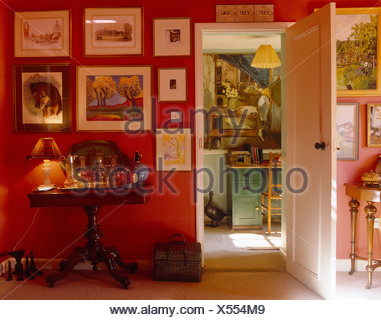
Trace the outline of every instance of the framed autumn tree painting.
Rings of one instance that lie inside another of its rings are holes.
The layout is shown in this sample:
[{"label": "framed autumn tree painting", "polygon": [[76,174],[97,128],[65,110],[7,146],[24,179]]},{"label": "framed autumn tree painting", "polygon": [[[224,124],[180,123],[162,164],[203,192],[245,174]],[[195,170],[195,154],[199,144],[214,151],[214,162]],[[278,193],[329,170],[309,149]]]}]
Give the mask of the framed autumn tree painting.
[{"label": "framed autumn tree painting", "polygon": [[79,66],[77,69],[77,131],[139,132],[151,130],[151,90],[152,66]]}]

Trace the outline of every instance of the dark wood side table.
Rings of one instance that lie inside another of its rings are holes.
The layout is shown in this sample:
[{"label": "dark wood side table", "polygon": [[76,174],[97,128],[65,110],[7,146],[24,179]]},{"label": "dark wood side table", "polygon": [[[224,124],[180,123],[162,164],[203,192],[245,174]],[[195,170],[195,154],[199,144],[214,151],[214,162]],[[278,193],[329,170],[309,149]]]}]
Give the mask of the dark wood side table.
[{"label": "dark wood side table", "polygon": [[[355,260],[364,260],[368,262],[366,269],[368,273],[368,282],[366,288],[369,289],[372,285],[372,274],[375,269],[381,266],[381,260],[373,259],[373,247],[374,225],[374,221],[377,210],[373,202],[381,202],[381,188],[377,187],[366,187],[361,183],[344,183],[346,195],[350,196],[352,199],[349,203],[351,218],[351,252],[350,256],[351,262],[351,269],[349,272],[350,275],[355,272]],[[357,256],[355,251],[356,247],[355,239],[356,235],[357,220],[357,216],[359,204],[359,201],[365,201],[369,204],[363,209],[366,214],[367,226],[367,241],[368,257],[361,257]]]},{"label": "dark wood side table", "polygon": [[128,288],[130,281],[128,277],[118,273],[117,266],[127,270],[130,273],[134,273],[138,266],[136,262],[130,263],[124,263],[120,257],[119,250],[115,247],[104,247],[100,240],[102,233],[97,222],[97,216],[101,206],[106,205],[145,204],[149,201],[152,185],[145,184],[136,188],[132,188],[124,190],[100,189],[87,189],[87,191],[72,190],[64,191],[56,189],[48,192],[33,192],[28,194],[31,207],[51,207],[82,206],[88,217],[88,222],[87,229],[84,233],[84,237],[87,241],[86,245],[82,247],[78,247],[71,253],[66,261],[61,261],[59,273],[52,274],[47,276],[46,281],[49,286],[53,287],[54,283],[66,277],[73,269],[76,264],[81,261],[91,261],[93,266],[93,270],[97,270],[97,264],[101,262],[105,263],[109,272],[124,288]]}]

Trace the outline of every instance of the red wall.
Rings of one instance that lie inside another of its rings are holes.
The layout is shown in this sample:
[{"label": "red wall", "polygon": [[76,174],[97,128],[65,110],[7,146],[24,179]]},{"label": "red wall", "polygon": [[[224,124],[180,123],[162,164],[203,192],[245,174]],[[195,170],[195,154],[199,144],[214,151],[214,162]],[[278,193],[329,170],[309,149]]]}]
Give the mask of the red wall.
[{"label": "red wall", "polygon": [[[9,148],[8,142],[10,134],[10,125],[9,121],[11,113],[7,107],[7,102],[5,92],[7,78],[6,77],[6,62],[7,50],[0,50],[0,120],[0,144],[1,148],[0,165],[0,252],[8,250],[10,245],[9,238],[9,203],[8,198],[9,176],[8,166],[9,164],[9,159],[5,156]],[[7,31],[8,27],[7,22],[7,12],[6,7],[2,5],[0,8],[0,34],[2,35],[0,39],[0,48],[5,48],[7,41]],[[0,258],[2,260],[6,258]]]},{"label": "red wall", "polygon": [[[182,109],[186,115],[194,105],[194,58],[171,57],[153,58],[152,51],[152,19],[163,17],[192,17],[192,23],[215,22],[215,4],[235,3],[231,0],[227,1],[216,0],[206,1],[202,0],[186,1],[168,0],[164,2],[145,0],[128,2],[112,0],[57,1],[45,0],[34,1],[20,0],[9,0],[10,8],[16,11],[62,9],[72,9],[72,59],[68,60],[59,59],[47,61],[36,59],[13,59],[12,39],[8,40],[2,55],[7,54],[7,96],[12,97],[12,64],[38,62],[70,62],[71,66],[73,133],[48,134],[54,137],[62,152],[66,153],[72,143],[90,139],[114,140],[124,152],[131,156],[138,149],[143,155],[142,161],[154,168],[155,152],[154,136],[148,134],[140,137],[117,133],[75,133],[75,66],[80,65],[154,65],[153,95],[157,97],[157,69],[165,67],[188,67],[188,102],[180,104],[159,104],[159,110],[164,111],[166,107],[177,107]],[[9,125],[12,121],[12,114],[8,111],[0,120],[1,131],[7,127],[8,138],[3,140],[10,143],[6,159],[0,160],[0,169],[5,167],[12,178],[10,189],[10,218],[5,217],[5,226],[10,223],[11,243],[12,248],[21,239],[32,222],[32,227],[19,244],[17,248],[33,249],[36,257],[65,257],[69,249],[82,244],[81,234],[84,230],[87,220],[81,209],[74,208],[70,211],[64,208],[35,210],[30,208],[26,195],[32,187],[42,182],[40,170],[36,169],[37,162],[32,160],[25,164],[25,158],[39,138],[47,135],[27,133],[13,133]],[[152,259],[154,241],[168,239],[173,232],[182,232],[188,240],[195,240],[195,208],[192,202],[192,173],[180,172],[173,175],[170,180],[176,186],[177,194],[154,195],[148,204],[143,206],[133,205],[120,208],[114,211],[115,207],[104,207],[100,213],[101,229],[104,234],[104,244],[118,246],[123,256],[139,259]],[[84,7],[117,7],[120,6],[144,6],[144,57],[108,58],[83,58],[82,19]],[[338,161],[338,210],[337,233],[337,258],[348,258],[350,239],[349,233],[350,223],[347,207],[348,199],[343,194],[342,184],[347,181],[358,180],[362,172],[375,165],[377,149],[365,148],[365,106],[362,104],[360,122],[360,161]],[[274,3],[275,21],[298,21],[329,1],[288,0],[266,1],[262,3]],[[336,1],[338,7],[374,6],[378,1],[359,1]],[[6,8],[8,19],[8,33],[12,38],[13,22],[13,11]],[[0,99],[5,110],[12,110],[12,99],[5,99],[3,93]],[[53,183],[62,183],[63,177],[57,167],[53,179]],[[380,102],[381,99],[354,99],[349,101],[359,101],[363,104],[370,102]],[[162,112],[158,117],[158,128],[167,119]],[[157,176],[151,173],[150,180],[157,187]],[[238,4],[253,3],[249,0],[238,0]],[[185,115],[185,126],[189,127],[190,119]],[[360,229],[364,229],[363,221],[360,221]],[[0,175],[0,187],[4,184]],[[358,235],[364,239],[363,231]]]}]

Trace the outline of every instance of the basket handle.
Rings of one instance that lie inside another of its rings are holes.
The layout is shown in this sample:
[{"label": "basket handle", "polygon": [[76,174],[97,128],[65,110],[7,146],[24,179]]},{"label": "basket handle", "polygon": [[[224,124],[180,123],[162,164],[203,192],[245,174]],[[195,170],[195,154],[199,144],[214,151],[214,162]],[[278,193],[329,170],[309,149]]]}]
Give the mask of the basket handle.
[{"label": "basket handle", "polygon": [[[184,243],[184,245],[186,241],[185,240],[184,236],[180,234],[173,234],[170,238],[170,242],[173,243]],[[182,238],[182,241],[177,240],[175,241],[172,239],[176,237],[178,237]]]}]

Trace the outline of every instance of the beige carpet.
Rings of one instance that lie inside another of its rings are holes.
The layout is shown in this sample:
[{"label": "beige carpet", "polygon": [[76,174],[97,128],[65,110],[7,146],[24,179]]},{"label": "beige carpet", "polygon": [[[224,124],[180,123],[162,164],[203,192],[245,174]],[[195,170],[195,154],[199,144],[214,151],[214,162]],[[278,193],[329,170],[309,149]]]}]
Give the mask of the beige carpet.
[{"label": "beige carpet", "polygon": [[285,271],[285,264],[278,249],[280,245],[280,224],[274,224],[273,229],[279,233],[268,235],[266,233],[266,225],[264,230],[235,230],[231,229],[228,222],[224,219],[216,228],[205,226],[205,242],[204,246],[205,258],[205,268],[207,269],[222,271],[243,271],[264,272]]}]

